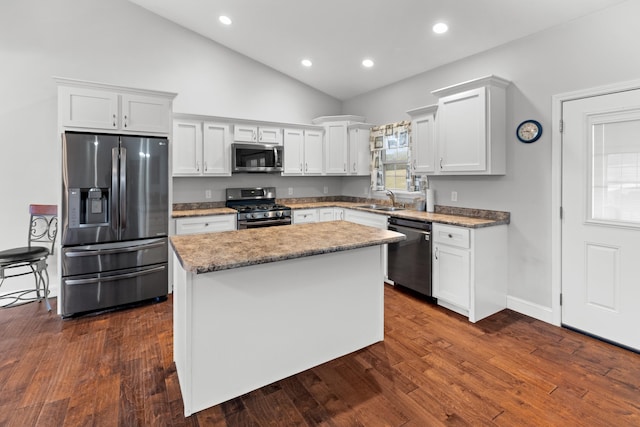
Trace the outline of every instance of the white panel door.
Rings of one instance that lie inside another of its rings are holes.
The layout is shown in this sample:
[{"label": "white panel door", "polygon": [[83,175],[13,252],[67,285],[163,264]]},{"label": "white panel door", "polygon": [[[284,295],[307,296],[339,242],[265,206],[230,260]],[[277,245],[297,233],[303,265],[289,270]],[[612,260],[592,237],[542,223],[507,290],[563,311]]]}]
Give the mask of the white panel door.
[{"label": "white panel door", "polygon": [[227,176],[231,176],[231,138],[230,125],[211,122],[204,122],[203,129],[203,175]]},{"label": "white panel door", "polygon": [[284,129],[284,157],[283,174],[295,174],[299,175],[303,173],[304,153],[303,149],[304,145],[304,131],[300,129]]},{"label": "white panel door", "polygon": [[487,167],[486,112],[486,88],[482,87],[439,99],[437,124],[438,130],[438,139],[439,167],[441,172],[466,172],[485,171]]},{"label": "white panel door", "polygon": [[636,90],[563,102],[563,157],[562,195],[563,214],[562,231],[562,323],[566,325],[640,351],[640,334],[637,329],[640,324],[640,138],[640,90]]},{"label": "white panel door", "polygon": [[201,175],[202,163],[202,123],[198,121],[174,121],[172,149],[172,162],[173,176],[182,176]]},{"label": "white panel door", "polygon": [[[322,131],[305,130],[304,135],[304,174],[312,174],[319,175],[324,172],[323,140],[323,135]],[[285,160],[286,158],[286,152],[285,154]]]}]

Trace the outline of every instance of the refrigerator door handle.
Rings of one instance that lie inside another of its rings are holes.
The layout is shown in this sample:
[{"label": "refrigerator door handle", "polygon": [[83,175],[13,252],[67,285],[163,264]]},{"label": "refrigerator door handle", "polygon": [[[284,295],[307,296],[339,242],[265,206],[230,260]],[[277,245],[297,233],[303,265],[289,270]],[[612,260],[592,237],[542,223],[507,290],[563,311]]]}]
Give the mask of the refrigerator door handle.
[{"label": "refrigerator door handle", "polygon": [[127,225],[126,207],[127,193],[127,183],[126,162],[127,150],[123,146],[120,150],[120,180],[119,197],[120,219],[120,233],[119,238],[122,238],[122,232],[126,229]]},{"label": "refrigerator door handle", "polygon": [[148,249],[164,246],[164,241],[157,241],[151,243],[121,248],[103,249],[87,250],[69,251],[65,253],[65,256],[70,258],[77,257],[91,256],[111,254],[118,253],[124,253],[135,252]]},{"label": "refrigerator door handle", "polygon": [[118,210],[118,204],[116,203],[116,199],[118,192],[118,187],[119,173],[118,169],[119,163],[119,149],[115,146],[112,150],[112,160],[111,183],[111,191],[109,195],[109,200],[111,215],[110,222],[111,226],[117,237],[119,237]]},{"label": "refrigerator door handle", "polygon": [[66,285],[82,285],[102,282],[113,281],[130,278],[133,278],[165,270],[167,268],[164,266],[157,267],[135,272],[116,275],[113,276],[84,279],[66,279],[65,282]]}]

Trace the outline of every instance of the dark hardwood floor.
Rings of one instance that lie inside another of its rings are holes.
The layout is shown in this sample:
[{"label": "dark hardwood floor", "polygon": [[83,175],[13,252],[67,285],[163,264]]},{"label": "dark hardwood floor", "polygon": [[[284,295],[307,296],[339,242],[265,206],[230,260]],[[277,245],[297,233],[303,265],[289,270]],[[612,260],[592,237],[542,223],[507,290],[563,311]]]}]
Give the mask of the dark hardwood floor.
[{"label": "dark hardwood floor", "polygon": [[172,358],[172,301],[90,317],[62,321],[57,315],[47,313],[42,303],[0,310],[0,426],[373,426],[424,426],[457,425],[482,426],[640,426],[640,355],[506,310],[473,325],[465,318],[387,287],[385,291],[385,341],[322,365],[191,416],[184,418],[178,380]]}]

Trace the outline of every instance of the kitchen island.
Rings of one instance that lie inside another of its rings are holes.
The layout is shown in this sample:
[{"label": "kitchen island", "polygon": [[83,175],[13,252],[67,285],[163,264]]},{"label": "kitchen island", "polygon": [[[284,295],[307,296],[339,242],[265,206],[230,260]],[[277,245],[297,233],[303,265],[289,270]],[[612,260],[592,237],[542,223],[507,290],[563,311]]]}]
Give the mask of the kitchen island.
[{"label": "kitchen island", "polygon": [[384,325],[382,251],[385,244],[404,240],[402,234],[343,221],[326,222],[171,237],[171,242],[176,258],[174,273],[174,355],[186,416],[367,346],[382,340]]}]

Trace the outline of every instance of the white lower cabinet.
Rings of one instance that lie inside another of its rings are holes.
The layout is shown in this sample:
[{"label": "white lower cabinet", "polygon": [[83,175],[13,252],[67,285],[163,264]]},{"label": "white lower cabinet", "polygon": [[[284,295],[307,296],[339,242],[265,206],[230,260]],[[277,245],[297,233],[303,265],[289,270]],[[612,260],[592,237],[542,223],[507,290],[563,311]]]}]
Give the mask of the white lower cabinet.
[{"label": "white lower cabinet", "polygon": [[349,209],[345,209],[344,219],[351,222],[383,229],[387,229],[387,216],[385,215],[378,214],[360,211]]},{"label": "white lower cabinet", "polygon": [[231,214],[227,215],[219,215],[203,216],[183,218],[176,219],[176,235],[203,233],[207,233],[227,231],[236,230],[236,215]]},{"label": "white lower cabinet", "polygon": [[292,224],[314,223],[319,221],[319,214],[318,209],[301,209],[292,211]]},{"label": "white lower cabinet", "polygon": [[344,220],[344,208],[331,207],[329,208],[322,208],[318,209],[319,213],[319,222],[339,220]]},{"label": "white lower cabinet", "polygon": [[433,251],[432,256],[433,274],[433,296],[438,299],[438,304],[464,315],[473,323],[506,308],[507,282],[507,225],[473,229],[434,223],[432,229]]}]

